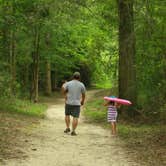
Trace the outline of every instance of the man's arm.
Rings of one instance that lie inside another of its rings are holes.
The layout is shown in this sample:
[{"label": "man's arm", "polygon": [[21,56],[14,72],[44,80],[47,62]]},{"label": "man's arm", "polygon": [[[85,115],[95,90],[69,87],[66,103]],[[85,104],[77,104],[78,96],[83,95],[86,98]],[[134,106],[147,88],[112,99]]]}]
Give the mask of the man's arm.
[{"label": "man's arm", "polygon": [[61,90],[63,95],[66,95],[66,91],[67,92],[63,86],[62,86]]},{"label": "man's arm", "polygon": [[84,105],[85,97],[85,93],[82,93],[82,96],[81,105]]},{"label": "man's arm", "polygon": [[66,102],[67,99],[67,92],[66,85],[64,83],[61,88],[61,91],[65,99]]}]

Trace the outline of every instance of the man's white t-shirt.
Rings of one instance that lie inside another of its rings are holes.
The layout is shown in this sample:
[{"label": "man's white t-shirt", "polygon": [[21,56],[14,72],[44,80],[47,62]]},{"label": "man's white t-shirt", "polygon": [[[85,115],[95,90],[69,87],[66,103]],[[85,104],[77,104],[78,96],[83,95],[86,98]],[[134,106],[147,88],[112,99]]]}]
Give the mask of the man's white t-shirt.
[{"label": "man's white t-shirt", "polygon": [[78,80],[75,80],[74,78],[74,80],[67,82],[63,85],[64,90],[67,91],[67,99],[66,104],[73,105],[81,105],[80,101],[81,97],[81,95],[85,93],[86,89],[83,83]]}]

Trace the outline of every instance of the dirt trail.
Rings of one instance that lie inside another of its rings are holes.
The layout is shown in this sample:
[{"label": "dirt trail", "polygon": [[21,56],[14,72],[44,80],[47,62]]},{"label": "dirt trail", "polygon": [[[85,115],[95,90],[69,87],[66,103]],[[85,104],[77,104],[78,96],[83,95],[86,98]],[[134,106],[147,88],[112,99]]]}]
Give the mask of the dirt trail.
[{"label": "dirt trail", "polygon": [[[85,123],[80,117],[80,122],[77,130],[78,136],[72,136],[69,134],[64,134],[63,131],[65,129],[64,118],[64,100],[59,98],[55,105],[51,103],[47,111],[47,118],[41,121],[40,125],[34,130],[30,137],[27,138],[29,144],[29,148],[25,147],[25,151],[28,156],[26,159],[13,159],[8,161],[3,165],[8,166],[138,166],[128,155],[130,152],[125,151],[123,148],[123,143],[116,137],[111,137],[110,131],[106,130],[101,127]],[[88,93],[89,97],[94,93]]]}]

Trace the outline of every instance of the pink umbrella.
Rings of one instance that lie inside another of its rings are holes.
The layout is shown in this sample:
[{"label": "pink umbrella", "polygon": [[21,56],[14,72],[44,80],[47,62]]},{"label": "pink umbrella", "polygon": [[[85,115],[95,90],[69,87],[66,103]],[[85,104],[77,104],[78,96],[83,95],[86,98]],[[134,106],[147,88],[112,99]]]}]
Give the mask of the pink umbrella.
[{"label": "pink umbrella", "polygon": [[132,103],[128,100],[118,98],[114,97],[107,97],[107,96],[103,98],[106,100],[116,102],[123,105],[131,105]]}]

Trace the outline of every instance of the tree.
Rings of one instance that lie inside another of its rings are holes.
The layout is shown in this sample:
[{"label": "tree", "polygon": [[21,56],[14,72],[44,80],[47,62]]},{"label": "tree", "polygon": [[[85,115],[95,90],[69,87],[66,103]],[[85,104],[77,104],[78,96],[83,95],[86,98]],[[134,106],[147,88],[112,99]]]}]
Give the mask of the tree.
[{"label": "tree", "polygon": [[119,20],[119,97],[131,100],[134,105],[135,105],[137,100],[136,87],[136,73],[135,54],[135,38],[134,25],[133,6],[133,0],[118,0]]}]

